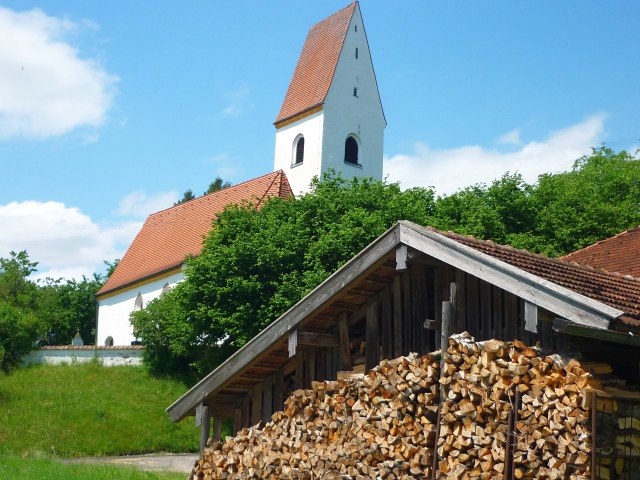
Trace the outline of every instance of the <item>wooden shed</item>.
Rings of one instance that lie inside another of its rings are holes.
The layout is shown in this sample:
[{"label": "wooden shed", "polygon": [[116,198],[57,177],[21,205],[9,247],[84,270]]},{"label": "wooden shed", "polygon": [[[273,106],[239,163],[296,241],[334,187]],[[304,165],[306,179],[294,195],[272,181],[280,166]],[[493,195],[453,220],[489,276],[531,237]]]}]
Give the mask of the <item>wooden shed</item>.
[{"label": "wooden shed", "polygon": [[470,332],[478,341],[493,338],[508,340],[519,339],[529,344],[537,343],[547,351],[567,350],[570,342],[594,355],[610,353],[611,346],[615,344],[622,363],[630,366],[625,373],[639,383],[640,338],[633,335],[640,333],[640,282],[634,279],[476,239],[400,221],[377,239],[191,389],[166,410],[174,423],[192,415],[201,429],[201,447],[211,434],[210,418],[214,419],[213,436],[219,438],[221,420],[234,418],[234,431],[270,418],[274,412],[282,409],[284,399],[295,389],[309,387],[313,380],[335,380],[338,371],[373,368],[380,360],[416,352],[422,354],[439,349],[443,314],[451,320],[450,333]]}]

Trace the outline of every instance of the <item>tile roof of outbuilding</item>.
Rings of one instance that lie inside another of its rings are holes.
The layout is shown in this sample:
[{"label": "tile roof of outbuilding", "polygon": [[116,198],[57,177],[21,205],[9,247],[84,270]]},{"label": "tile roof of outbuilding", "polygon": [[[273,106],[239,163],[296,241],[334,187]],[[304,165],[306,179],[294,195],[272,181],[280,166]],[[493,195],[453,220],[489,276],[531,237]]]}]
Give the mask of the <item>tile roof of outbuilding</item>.
[{"label": "tile roof of outbuilding", "polygon": [[563,260],[602,269],[611,272],[616,272],[625,275],[629,275],[635,278],[640,278],[640,227],[625,231],[610,238],[603,240],[571,253],[561,258]]},{"label": "tile roof of outbuilding", "polygon": [[110,278],[96,295],[99,296],[122,288],[134,283],[181,266],[187,255],[198,255],[201,251],[203,238],[210,230],[214,219],[228,205],[249,201],[259,205],[268,197],[278,196],[285,198],[293,195],[285,173],[281,170],[203,196],[150,215]]},{"label": "tile roof of outbuilding", "polygon": [[614,273],[560,259],[556,259],[488,241],[482,240],[453,233],[430,229],[438,233],[511,265],[580,294],[620,310],[626,312],[612,328],[625,331],[630,330],[640,331],[640,281],[628,276]]},{"label": "tile roof of outbuilding", "polygon": [[354,2],[346,7],[310,28],[280,111],[274,123],[276,124],[301,113],[323,104],[332,81],[338,60],[357,2]]}]

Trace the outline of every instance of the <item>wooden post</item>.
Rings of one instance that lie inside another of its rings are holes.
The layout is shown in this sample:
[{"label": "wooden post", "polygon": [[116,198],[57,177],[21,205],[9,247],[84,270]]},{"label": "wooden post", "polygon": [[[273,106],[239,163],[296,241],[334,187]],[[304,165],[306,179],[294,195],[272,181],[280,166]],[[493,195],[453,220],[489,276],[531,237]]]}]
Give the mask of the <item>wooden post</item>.
[{"label": "wooden post", "polygon": [[479,318],[480,320],[479,293],[478,278],[472,275],[467,275],[466,278],[467,282],[466,289],[467,303],[466,307],[467,317],[467,330],[477,341],[480,331]]},{"label": "wooden post", "polygon": [[503,290],[495,286],[492,286],[493,308],[493,324],[494,328],[493,337],[500,340],[506,340],[504,329],[504,315],[503,294]]},{"label": "wooden post", "polygon": [[481,330],[480,340],[488,340],[492,339],[492,319],[491,315],[492,307],[491,286],[488,282],[480,280],[480,332]]},{"label": "wooden post", "polygon": [[273,382],[274,378],[273,374],[266,377],[263,382],[262,403],[262,421],[267,422],[270,420],[273,413]]},{"label": "wooden post", "polygon": [[261,381],[254,386],[252,394],[251,415],[251,424],[254,425],[259,423],[262,419],[262,400],[263,386]]},{"label": "wooden post", "polygon": [[202,405],[202,420],[200,438],[200,458],[202,458],[210,433],[210,422],[209,407],[206,405]]},{"label": "wooden post", "polygon": [[245,395],[242,400],[242,411],[241,428],[250,427],[250,413],[251,399],[249,395]]},{"label": "wooden post", "polygon": [[[454,315],[453,306],[453,302],[446,301],[442,303],[442,317],[441,338],[440,342],[441,346],[441,373],[444,369],[446,357],[446,353],[448,346],[448,338],[452,335],[451,327]],[[445,402],[444,394],[444,390],[441,385],[440,388],[441,403]],[[451,283],[452,287],[455,284]]]},{"label": "wooden post", "polygon": [[411,303],[412,305],[411,290],[411,280],[410,271],[407,271],[402,274],[403,302],[403,354],[406,355],[413,351],[412,346],[412,316],[411,314],[412,310]]},{"label": "wooden post", "polygon": [[394,344],[394,357],[399,357],[403,354],[402,321],[401,275],[396,275],[393,280],[393,322]]},{"label": "wooden post", "polygon": [[517,307],[518,297],[509,292],[505,291],[504,294],[504,310],[505,332],[506,341],[512,341],[518,337],[518,330],[517,326],[518,322],[518,316]]},{"label": "wooden post", "polygon": [[407,266],[408,251],[408,247],[403,244],[396,248],[396,270],[406,270]]},{"label": "wooden post", "polygon": [[232,435],[233,434],[234,436],[243,428],[242,423],[243,412],[241,408],[236,407],[234,410],[233,431]]},{"label": "wooden post", "polygon": [[296,353],[296,368],[295,381],[296,389],[303,389],[304,387],[305,374],[304,349],[298,349]]},{"label": "wooden post", "polygon": [[381,320],[382,338],[382,359],[391,359],[392,357],[393,346],[392,327],[392,316],[391,293],[390,288],[386,287],[381,293],[380,298],[382,305],[382,316]]},{"label": "wooden post", "polygon": [[284,408],[284,393],[283,389],[284,383],[284,372],[282,367],[276,371],[274,379],[274,405],[275,411],[282,411]]},{"label": "wooden post", "polygon": [[297,349],[298,338],[297,337],[298,332],[297,329],[290,332],[289,331],[288,344],[289,357],[291,357],[295,356]]},{"label": "wooden post", "polygon": [[213,439],[217,441],[221,441],[222,423],[222,417],[218,416],[214,416],[213,427]]},{"label": "wooden post", "polygon": [[538,333],[537,325],[538,321],[538,310],[537,306],[525,300],[524,305],[524,330],[525,330],[534,334]]},{"label": "wooden post", "polygon": [[365,367],[367,372],[379,364],[380,361],[379,356],[379,346],[378,323],[378,301],[374,300],[368,307],[366,317],[366,342]]},{"label": "wooden post", "polygon": [[342,369],[345,371],[350,371],[353,369],[350,344],[349,333],[348,329],[347,316],[346,312],[343,312],[339,318],[339,325],[341,345],[342,359]]},{"label": "wooden post", "polygon": [[456,294],[455,301],[452,294],[452,298],[454,313],[454,324],[452,328],[452,333],[461,333],[467,329],[466,314],[466,279],[467,275],[464,271],[457,269],[455,274]]}]

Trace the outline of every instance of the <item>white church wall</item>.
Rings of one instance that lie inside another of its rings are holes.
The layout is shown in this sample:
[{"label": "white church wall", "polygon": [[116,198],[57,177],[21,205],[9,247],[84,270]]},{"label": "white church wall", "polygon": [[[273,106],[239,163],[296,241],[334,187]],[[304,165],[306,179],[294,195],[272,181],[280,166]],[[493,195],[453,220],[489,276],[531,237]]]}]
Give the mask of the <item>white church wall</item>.
[{"label": "white church wall", "polygon": [[[320,158],[322,154],[322,140],[324,121],[324,112],[320,111],[286,126],[279,128],[276,133],[276,138],[274,171],[281,169],[285,172],[291,187],[295,195],[309,190],[309,184],[312,178],[320,175]],[[303,135],[305,139],[304,159],[302,164],[295,165],[295,141],[299,135]]]},{"label": "white church wall", "polygon": [[129,319],[129,315],[133,311],[138,293],[142,296],[143,308],[150,301],[160,296],[164,287],[168,284],[172,288],[185,277],[181,271],[164,277],[160,277],[150,282],[135,285],[114,295],[99,300],[98,309],[97,334],[96,339],[97,345],[104,346],[108,337],[113,337],[113,345],[129,345],[136,340]]}]

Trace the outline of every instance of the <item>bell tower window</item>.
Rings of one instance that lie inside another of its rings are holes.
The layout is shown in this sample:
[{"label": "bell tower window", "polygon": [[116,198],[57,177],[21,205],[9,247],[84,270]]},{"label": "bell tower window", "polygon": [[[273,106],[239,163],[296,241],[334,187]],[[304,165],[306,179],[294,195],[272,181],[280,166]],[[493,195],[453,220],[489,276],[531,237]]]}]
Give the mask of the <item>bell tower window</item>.
[{"label": "bell tower window", "polygon": [[304,153],[305,141],[303,136],[300,136],[297,140],[295,144],[295,150],[294,165],[299,165],[303,163],[304,159]]},{"label": "bell tower window", "polygon": [[351,163],[349,164],[359,165],[358,158],[359,148],[357,140],[353,136],[349,136],[345,141],[345,154],[344,159],[345,163]]}]

